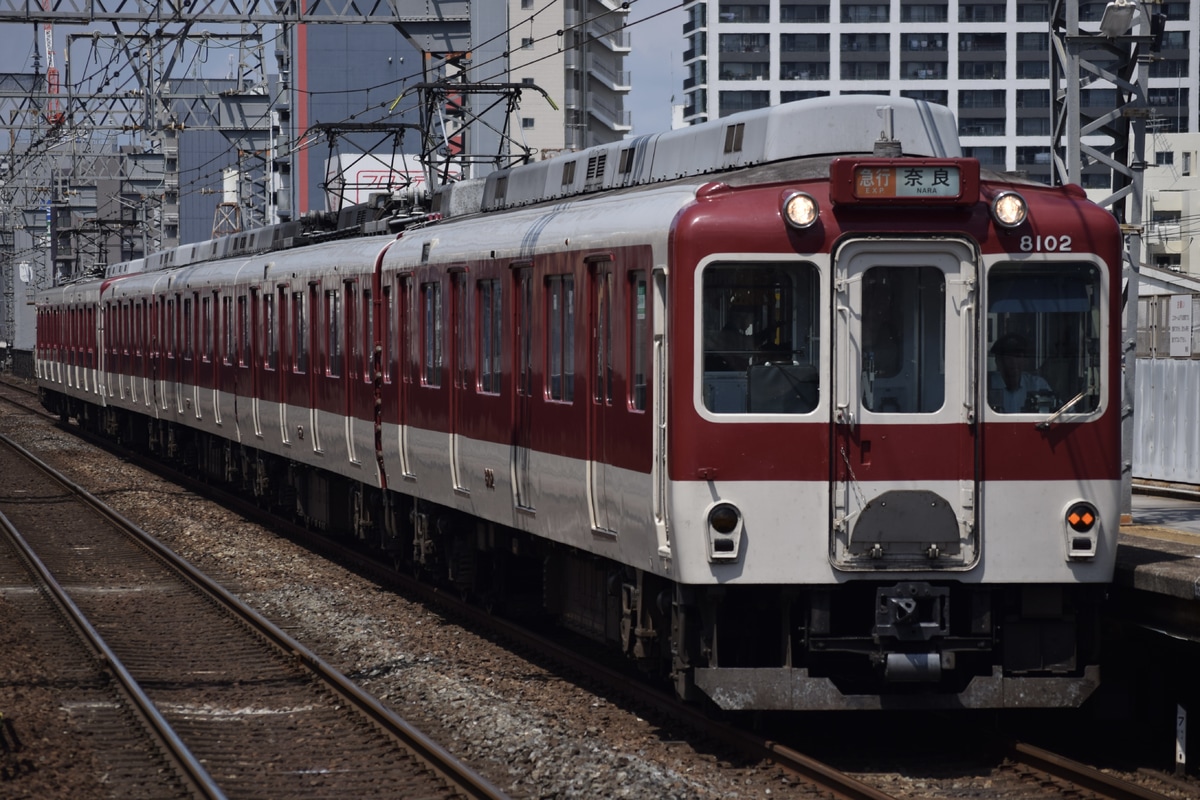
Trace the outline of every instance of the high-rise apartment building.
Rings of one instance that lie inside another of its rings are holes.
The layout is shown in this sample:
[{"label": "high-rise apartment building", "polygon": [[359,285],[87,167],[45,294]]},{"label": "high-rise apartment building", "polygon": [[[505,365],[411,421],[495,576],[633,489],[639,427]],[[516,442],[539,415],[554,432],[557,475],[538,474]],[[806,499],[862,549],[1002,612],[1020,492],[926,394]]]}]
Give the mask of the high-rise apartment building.
[{"label": "high-rise apartment building", "polygon": [[[684,68],[685,120],[692,123],[801,98],[862,93],[918,98],[947,105],[956,111],[963,150],[989,168],[1026,172],[1032,179],[1050,180],[1050,36],[1052,4],[1044,0],[697,0],[686,8]],[[1166,15],[1165,33],[1150,65],[1151,131],[1197,132],[1197,97],[1200,92],[1200,60],[1197,56],[1199,10],[1184,0],[1154,6]],[[1113,84],[1098,80],[1082,88],[1083,111],[1099,113],[1118,106]],[[1107,2],[1079,0],[1081,25],[1097,29]],[[1101,164],[1093,164],[1084,171],[1085,188],[1108,187],[1112,173]]]},{"label": "high-rise apartment building", "polygon": [[621,139],[632,129],[629,113],[623,105],[631,87],[623,59],[631,49],[629,32],[625,28],[629,10],[615,0],[567,0],[562,6],[533,0],[509,0],[510,81],[532,83],[546,91],[553,105],[537,92],[525,92],[511,123],[513,139],[534,149],[535,160]]}]

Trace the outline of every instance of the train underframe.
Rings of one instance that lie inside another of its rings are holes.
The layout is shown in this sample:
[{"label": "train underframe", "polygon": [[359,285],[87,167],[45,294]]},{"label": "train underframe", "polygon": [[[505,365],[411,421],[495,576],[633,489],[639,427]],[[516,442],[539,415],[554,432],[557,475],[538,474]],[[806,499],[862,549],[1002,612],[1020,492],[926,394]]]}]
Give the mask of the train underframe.
[{"label": "train underframe", "polygon": [[731,711],[940,708],[1078,707],[1097,687],[1102,585],[974,585],[951,581],[857,581],[838,586],[686,585],[392,491],[385,492],[333,474],[180,425],[111,408],[102,408],[54,393],[44,395],[44,404],[63,418],[76,417],[83,428],[173,462],[215,484],[236,488],[282,515],[334,536],[351,537],[390,556],[395,564],[451,586],[489,606],[548,615],[567,628],[621,651],[650,675],[673,684],[677,694]]}]

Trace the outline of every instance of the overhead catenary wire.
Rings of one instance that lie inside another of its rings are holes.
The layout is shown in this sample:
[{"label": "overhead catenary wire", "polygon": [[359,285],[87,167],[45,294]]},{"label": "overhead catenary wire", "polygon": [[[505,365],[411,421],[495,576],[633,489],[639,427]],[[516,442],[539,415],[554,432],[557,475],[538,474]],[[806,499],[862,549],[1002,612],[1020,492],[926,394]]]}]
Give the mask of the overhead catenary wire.
[{"label": "overhead catenary wire", "polygon": [[[95,81],[104,88],[116,84],[116,91],[133,91],[134,75],[124,69],[127,64],[121,57],[129,50],[113,45],[105,58],[100,57],[97,50],[90,53],[83,76],[72,81],[70,119],[74,116],[88,117],[88,97],[80,96],[83,88]],[[207,191],[230,161],[229,153],[221,153],[179,175],[178,196],[180,200]],[[95,136],[97,132],[66,129],[56,135],[40,134],[23,153],[9,152],[10,164],[19,158],[21,165],[42,157],[66,138],[83,135]],[[416,103],[398,108],[394,99],[390,105],[386,102],[367,103],[340,122],[351,123],[369,114],[378,114],[386,108],[385,116],[412,113],[418,108]],[[539,16],[561,5],[561,0],[551,0],[541,7],[513,22],[504,30],[485,42],[474,44],[475,49],[504,37],[510,37],[517,29],[531,24]],[[367,86],[336,91],[343,95],[369,94],[404,84],[424,74],[415,72]],[[586,27],[602,17],[628,10],[637,0],[630,0],[614,10],[607,10],[536,40],[535,44],[554,38],[561,39],[566,32]],[[281,153],[296,153],[320,143],[320,137],[309,136],[307,131],[297,131],[294,136],[279,143]],[[507,72],[518,71],[582,46],[585,42],[579,41],[567,46],[560,46],[553,52],[493,73],[488,80],[501,77]],[[613,32],[628,30],[639,24],[683,7],[687,2],[677,2],[637,22],[623,21]],[[506,50],[502,55],[471,65],[476,70],[512,57],[515,51]],[[142,21],[135,30],[124,35],[127,41],[147,36],[147,21]],[[329,92],[299,90],[312,97],[333,93]],[[264,123],[269,110],[256,120],[247,120],[248,124]],[[265,42],[273,41],[285,34],[282,28]],[[443,60],[434,65],[435,69],[443,68],[449,61]],[[265,158],[265,153],[247,155]],[[111,141],[117,137],[110,133],[107,138]],[[405,96],[402,90],[396,99]]]}]

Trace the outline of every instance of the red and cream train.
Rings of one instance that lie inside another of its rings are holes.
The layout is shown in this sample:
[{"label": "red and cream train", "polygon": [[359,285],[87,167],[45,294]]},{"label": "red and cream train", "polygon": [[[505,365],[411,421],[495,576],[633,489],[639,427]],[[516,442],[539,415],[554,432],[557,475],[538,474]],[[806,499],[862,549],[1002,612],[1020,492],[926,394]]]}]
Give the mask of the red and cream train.
[{"label": "red and cream train", "polygon": [[212,480],[234,483],[316,527],[361,538],[405,562],[493,600],[534,601],[571,627],[612,644],[672,681],[682,695],[706,696],[724,709],[795,709],[1067,706],[1080,704],[1097,685],[1098,606],[1115,567],[1120,472],[1119,336],[1121,236],[1116,221],[1075,187],[1052,188],[981,171],[977,160],[962,157],[951,112],[916,100],[854,96],[793,103],[582,151],[440,188],[428,207],[394,212],[386,201],[342,213],[343,231],[318,230],[312,219],[183,247],[111,269],[104,279],[58,287],[39,296],[37,371],[46,406],[87,426],[177,459]]}]

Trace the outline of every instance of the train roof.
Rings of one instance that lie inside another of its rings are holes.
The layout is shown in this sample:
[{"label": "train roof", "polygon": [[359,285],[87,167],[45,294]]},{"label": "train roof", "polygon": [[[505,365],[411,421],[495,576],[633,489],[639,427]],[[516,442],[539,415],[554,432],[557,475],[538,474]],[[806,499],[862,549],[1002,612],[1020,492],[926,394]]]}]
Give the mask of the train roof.
[{"label": "train roof", "polygon": [[503,211],[538,204],[703,177],[722,173],[757,172],[747,168],[813,158],[874,152],[881,142],[893,146],[890,154],[917,157],[956,157],[961,155],[954,115],[948,108],[923,101],[879,95],[854,95],[803,100],[731,115],[705,123],[601,145],[544,161],[496,171],[483,178],[459,181],[437,189],[429,212],[415,206],[401,207],[384,196],[336,212],[315,212],[294,220],[169,249],[107,267],[107,278],[174,269],[213,260],[248,256],[327,241],[376,234],[389,234],[434,220]]},{"label": "train roof", "polygon": [[872,152],[880,141],[897,143],[900,155],[919,157],[956,157],[961,155],[955,118],[948,108],[909,98],[862,95],[803,100],[737,114],[697,125],[602,145],[541,162],[499,170],[484,178],[461,181],[440,188],[434,195],[433,211],[446,217],[496,211],[592,193],[713,174],[763,164],[808,157]]}]

